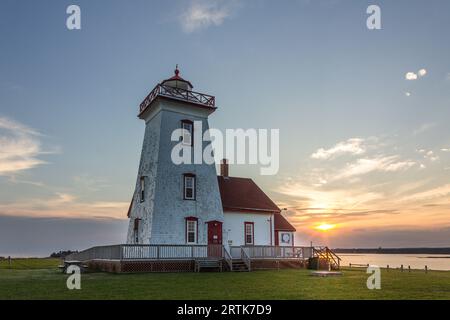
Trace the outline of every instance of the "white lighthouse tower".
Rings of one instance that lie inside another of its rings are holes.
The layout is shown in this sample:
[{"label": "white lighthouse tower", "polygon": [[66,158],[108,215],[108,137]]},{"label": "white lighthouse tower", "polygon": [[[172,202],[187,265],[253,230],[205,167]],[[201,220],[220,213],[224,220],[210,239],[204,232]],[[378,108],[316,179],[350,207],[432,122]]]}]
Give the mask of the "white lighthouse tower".
[{"label": "white lighthouse tower", "polygon": [[[130,220],[127,238],[127,244],[223,244],[222,234],[223,212],[215,165],[202,162],[201,164],[175,164],[171,158],[172,149],[181,141],[171,141],[171,136],[174,130],[182,128],[191,134],[184,134],[181,143],[194,150],[194,122],[200,121],[202,125],[202,135],[209,127],[207,117],[216,110],[214,97],[192,91],[193,87],[190,82],[181,78],[177,66],[174,76],[158,84],[140,105],[139,118],[145,121],[146,127],[135,190],[128,214]],[[208,142],[202,142],[202,151]]]}]

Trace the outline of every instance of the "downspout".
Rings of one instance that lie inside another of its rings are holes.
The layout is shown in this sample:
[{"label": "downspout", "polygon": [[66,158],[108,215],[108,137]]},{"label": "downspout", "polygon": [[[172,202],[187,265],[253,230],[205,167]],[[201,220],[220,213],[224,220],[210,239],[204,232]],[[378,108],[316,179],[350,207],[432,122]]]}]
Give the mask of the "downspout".
[{"label": "downspout", "polygon": [[272,230],[272,215],[273,217],[272,213],[269,220],[270,224],[270,246],[274,245],[273,244],[273,242],[272,237],[273,239]]}]

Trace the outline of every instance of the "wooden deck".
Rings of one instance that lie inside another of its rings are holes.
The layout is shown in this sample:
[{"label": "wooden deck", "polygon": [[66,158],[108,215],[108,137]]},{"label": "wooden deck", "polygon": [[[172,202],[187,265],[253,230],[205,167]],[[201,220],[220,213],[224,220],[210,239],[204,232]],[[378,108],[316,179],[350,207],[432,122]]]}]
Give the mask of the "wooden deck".
[{"label": "wooden deck", "polygon": [[339,269],[341,259],[326,247],[303,247],[257,246],[238,246],[227,247],[220,245],[134,245],[123,244],[110,246],[95,247],[70,255],[65,259],[80,261],[89,266],[89,269],[108,272],[194,272],[199,261],[217,261],[221,266],[220,270],[227,271],[248,271],[266,269],[305,268],[313,266],[319,269]]}]

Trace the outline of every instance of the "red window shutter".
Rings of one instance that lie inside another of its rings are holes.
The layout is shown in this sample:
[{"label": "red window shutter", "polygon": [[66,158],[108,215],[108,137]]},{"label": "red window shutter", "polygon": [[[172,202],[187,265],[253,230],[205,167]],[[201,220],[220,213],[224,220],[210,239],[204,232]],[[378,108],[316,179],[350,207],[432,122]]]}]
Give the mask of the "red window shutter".
[{"label": "red window shutter", "polygon": [[139,228],[139,223],[141,219],[135,219],[134,222],[134,230],[138,230]]}]

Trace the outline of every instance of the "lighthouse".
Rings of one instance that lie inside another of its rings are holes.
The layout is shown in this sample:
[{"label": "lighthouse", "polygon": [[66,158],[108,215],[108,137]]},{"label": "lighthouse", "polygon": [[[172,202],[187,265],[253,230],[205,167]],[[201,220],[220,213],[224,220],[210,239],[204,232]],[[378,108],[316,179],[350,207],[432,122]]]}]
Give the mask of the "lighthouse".
[{"label": "lighthouse", "polygon": [[[201,137],[209,129],[208,118],[216,109],[214,96],[193,91],[193,84],[181,77],[178,65],[173,76],[156,85],[140,105],[138,117],[145,121],[145,132],[135,189],[128,213],[129,223],[127,238],[127,244],[192,245],[223,244],[222,229],[224,217],[215,165],[203,162],[175,163],[171,157],[173,148],[181,143],[186,148],[199,148],[195,143],[200,143],[203,150],[210,142],[194,140],[194,129],[201,128]],[[172,134],[177,129],[184,129],[179,141],[172,141]]]}]

